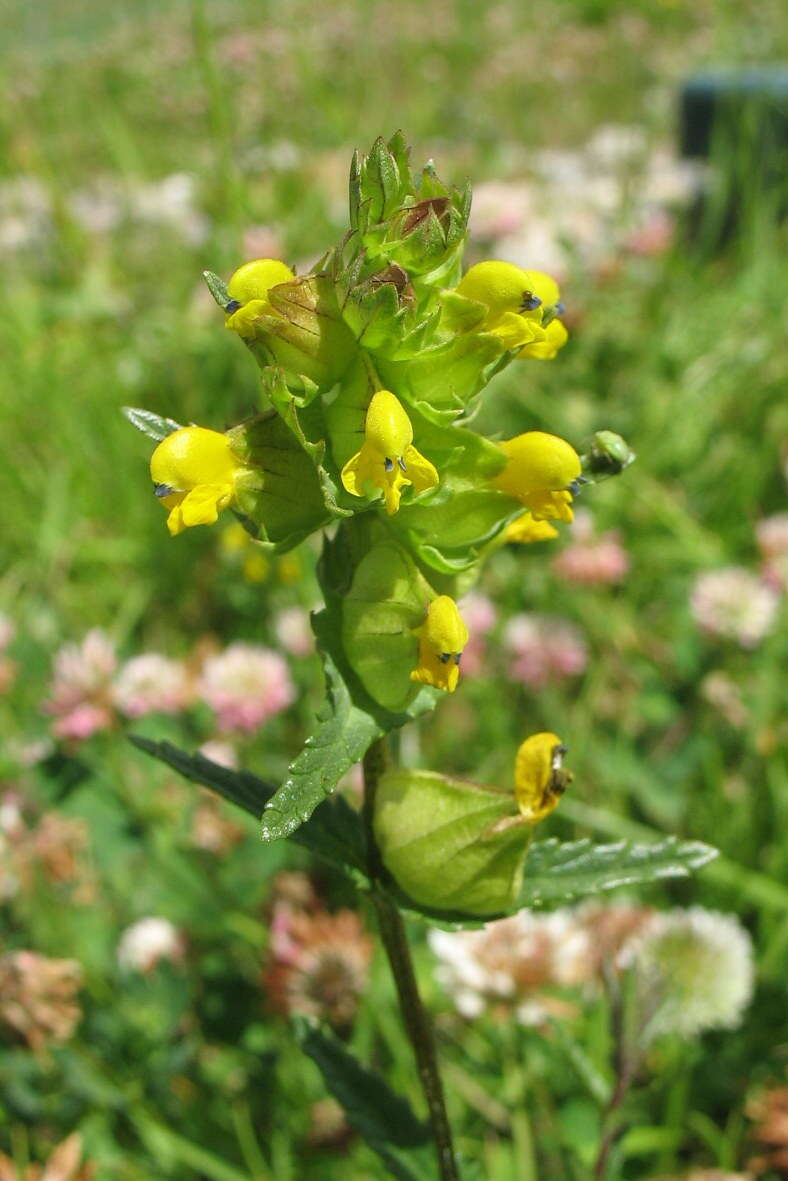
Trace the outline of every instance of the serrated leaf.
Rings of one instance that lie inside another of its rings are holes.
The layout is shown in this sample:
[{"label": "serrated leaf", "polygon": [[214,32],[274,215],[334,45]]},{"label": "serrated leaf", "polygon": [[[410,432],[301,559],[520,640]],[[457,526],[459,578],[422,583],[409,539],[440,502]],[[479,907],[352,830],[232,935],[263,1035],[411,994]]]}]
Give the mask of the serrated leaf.
[{"label": "serrated leaf", "polygon": [[645,884],[665,878],[685,876],[717,857],[717,850],[701,842],[687,841],[672,836],[653,844],[623,841],[597,846],[589,839],[564,843],[554,839],[534,843],[528,851],[519,907],[545,905],[626,885]]},{"label": "serrated leaf", "polygon": [[158,442],[162,441],[165,437],[182,428],[180,424],[171,419],[163,417],[143,408],[123,406],[120,411],[134,427],[147,436]]},{"label": "serrated leaf", "polygon": [[216,303],[224,310],[230,301],[230,297],[225,283],[221,278],[209,270],[203,271],[203,277],[210,292]]},{"label": "serrated leaf", "polygon": [[629,885],[642,885],[666,878],[687,876],[692,870],[701,868],[717,856],[717,849],[702,843],[670,837],[651,844],[627,841],[595,846],[589,838],[573,842],[561,842],[554,837],[529,846],[525,862],[523,883],[515,906],[485,919],[459,910],[440,910],[414,902],[392,879],[386,887],[402,910],[427,919],[436,925],[451,929],[474,928],[493,918],[500,918],[526,908],[549,908],[577,898]]},{"label": "serrated leaf", "polygon": [[[210,788],[256,818],[260,817],[266,804],[276,792],[276,785],[262,780],[248,772],[225,768],[198,753],[188,754],[168,742],[157,742],[132,734],[129,739],[139,749],[165,763],[188,780]],[[293,836],[295,842],[349,872],[358,880],[365,881],[367,876],[365,843],[360,817],[341,795],[323,804]]]},{"label": "serrated leaf", "polygon": [[422,1181],[434,1171],[430,1130],[415,1115],[406,1099],[392,1091],[382,1076],[363,1066],[342,1044],[336,1036],[302,1019],[294,1021],[297,1040],[304,1051],[318,1067],[329,1091],[345,1111],[349,1122],[383,1161],[391,1174],[402,1181]]}]

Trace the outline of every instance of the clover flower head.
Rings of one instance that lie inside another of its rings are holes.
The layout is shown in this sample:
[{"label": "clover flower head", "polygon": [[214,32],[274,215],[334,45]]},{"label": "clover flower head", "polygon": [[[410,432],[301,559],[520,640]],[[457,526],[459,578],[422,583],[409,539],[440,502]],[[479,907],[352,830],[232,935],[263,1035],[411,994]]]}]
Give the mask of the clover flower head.
[{"label": "clover flower head", "polygon": [[398,399],[390,391],[375,392],[368,406],[362,448],[344,464],[341,474],[342,484],[351,495],[362,497],[366,496],[365,486],[371,484],[383,491],[387,514],[392,515],[398,511],[403,487],[412,486],[416,494],[438,485],[439,477],[435,467],[413,445],[413,429],[409,418]]},{"label": "clover flower head", "polygon": [[515,764],[515,794],[521,814],[531,825],[540,822],[556,808],[571,779],[571,775],[563,769],[563,757],[567,750],[555,733],[541,732],[527,738],[518,749]]},{"label": "clover flower head", "polygon": [[608,585],[620,582],[629,570],[629,558],[619,539],[617,532],[613,531],[595,535],[591,516],[588,510],[579,510],[570,529],[573,541],[553,559],[552,566],[554,571],[567,582],[582,585]]},{"label": "clover flower head", "polygon": [[752,995],[754,978],[752,944],[749,934],[735,917],[699,907],[658,913],[621,952],[621,963],[634,969],[644,1001],[654,1013],[648,1027],[649,1034],[674,1033],[689,1037],[711,1028],[735,1028],[739,1023]]},{"label": "clover flower head", "polygon": [[292,281],[296,276],[286,264],[277,259],[263,258],[245,263],[234,272],[227,286],[229,301],[225,309],[225,326],[245,338],[253,338],[257,331],[256,322],[261,315],[274,313],[267,294],[273,287]]},{"label": "clover flower head", "polygon": [[122,969],[146,974],[153,970],[160,961],[181,962],[185,953],[185,943],[182,935],[170,920],[159,916],[148,916],[133,923],[123,931],[116,952],[118,963]]},{"label": "clover flower head", "polygon": [[43,1050],[47,1045],[64,1043],[72,1034],[82,1015],[76,996],[81,985],[83,975],[81,965],[75,960],[49,958],[34,951],[24,949],[7,953],[0,957],[0,1023],[26,1042],[34,1052]]},{"label": "clover flower head", "polygon": [[779,594],[748,570],[740,567],[726,567],[705,572],[698,576],[691,593],[690,605],[693,616],[701,628],[709,634],[736,640],[744,648],[754,648],[773,627],[779,603]]},{"label": "clover flower head", "polygon": [[474,1018],[486,1010],[507,1019],[513,1018],[521,1025],[543,1025],[551,1015],[564,1016],[573,1009],[549,990],[584,985],[592,974],[595,960],[592,934],[576,921],[572,910],[563,908],[544,916],[523,910],[510,917],[488,923],[481,929],[472,931],[429,931],[428,942],[438,962],[436,976],[463,1017]]},{"label": "clover flower head", "polygon": [[531,431],[498,444],[508,459],[507,467],[496,478],[494,483],[497,488],[525,505],[534,520],[561,520],[569,524],[573,518],[572,506],[573,492],[577,491],[581,470],[580,459],[569,443],[557,436],[542,431]]},{"label": "clover flower head", "polygon": [[564,677],[578,675],[584,671],[587,661],[587,648],[581,633],[570,623],[558,617],[519,613],[509,620],[503,634],[504,644],[512,656],[509,672],[511,677],[536,690]]},{"label": "clover flower head", "polygon": [[112,724],[111,683],[117,662],[114,644],[102,629],[91,629],[81,642],[63,646],[55,656],[50,696],[44,708],[55,717],[53,728],[57,736],[69,739],[82,740]]},{"label": "clover flower head", "polygon": [[199,695],[215,711],[221,731],[253,731],[267,719],[279,713],[292,703],[295,695],[287,664],[281,655],[265,647],[239,642],[205,660],[197,687]]},{"label": "clover flower head", "polygon": [[331,914],[315,903],[308,910],[287,901],[275,902],[272,916],[268,963],[262,980],[269,1003],[274,1010],[289,1016],[296,1014],[320,1018],[339,1028],[344,1028],[351,1024],[367,984],[373,943],[364,930],[359,917],[353,910],[340,910]]},{"label": "clover flower head", "polygon": [[196,426],[188,426],[175,431],[162,440],[153,453],[150,463],[150,472],[156,496],[169,512],[167,523],[170,534],[174,537],[188,527],[216,522],[220,511],[230,505],[234,496],[236,481],[244,466],[233,452],[227,436],[219,432]]},{"label": "clover flower head", "polygon": [[429,604],[425,621],[417,631],[419,642],[418,665],[410,674],[411,680],[451,692],[455,690],[458,682],[460,658],[469,638],[468,630],[454,600],[442,594]]},{"label": "clover flower head", "polygon": [[189,704],[191,693],[190,679],[186,667],[182,662],[168,658],[158,653],[144,653],[131,659],[122,667],[114,686],[113,693],[114,702],[118,710],[127,717],[135,718],[156,712],[174,714]]}]

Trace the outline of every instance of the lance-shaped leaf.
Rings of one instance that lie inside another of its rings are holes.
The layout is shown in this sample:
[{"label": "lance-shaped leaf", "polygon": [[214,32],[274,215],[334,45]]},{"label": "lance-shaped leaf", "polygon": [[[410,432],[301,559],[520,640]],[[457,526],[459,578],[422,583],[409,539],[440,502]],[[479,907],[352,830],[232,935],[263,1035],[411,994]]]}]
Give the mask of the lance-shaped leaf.
[{"label": "lance-shaped leaf", "polygon": [[[704,866],[718,855],[716,849],[701,842],[670,837],[652,843],[624,841],[609,844],[595,844],[589,839],[563,843],[554,838],[532,843],[526,852],[522,882],[514,905],[486,918],[500,918],[526,908],[552,908],[574,899],[600,893],[623,886],[644,885],[667,878],[682,877]],[[392,878],[389,888],[401,907],[438,925],[450,928],[474,927],[480,924],[479,916],[462,909],[435,908],[413,901]]]},{"label": "lance-shaped leaf", "polygon": [[392,1090],[382,1076],[363,1066],[345,1047],[335,1035],[299,1018],[294,1024],[297,1038],[302,1049],[317,1065],[329,1091],[344,1110],[349,1122],[383,1161],[390,1173],[401,1181],[421,1181],[432,1174],[435,1165],[429,1128],[416,1117],[407,1101]]},{"label": "lance-shaped leaf", "polygon": [[[229,801],[256,818],[260,817],[266,804],[276,792],[276,785],[264,781],[250,773],[226,768],[197,753],[189,754],[166,742],[155,742],[138,735],[131,735],[131,741],[139,749],[170,766],[188,780],[212,789]],[[365,882],[367,873],[365,844],[359,815],[342,796],[324,802],[311,817],[293,836],[294,841],[343,869],[361,882]]]},{"label": "lance-shaped leaf", "polygon": [[181,428],[180,424],[169,418],[165,418],[143,408],[125,406],[120,408],[123,414],[134,427],[150,438],[158,442]]},{"label": "lance-shaped leaf", "polygon": [[202,274],[211,295],[222,310],[226,309],[227,305],[230,301],[230,296],[225,283],[221,278],[209,270],[205,270]]}]

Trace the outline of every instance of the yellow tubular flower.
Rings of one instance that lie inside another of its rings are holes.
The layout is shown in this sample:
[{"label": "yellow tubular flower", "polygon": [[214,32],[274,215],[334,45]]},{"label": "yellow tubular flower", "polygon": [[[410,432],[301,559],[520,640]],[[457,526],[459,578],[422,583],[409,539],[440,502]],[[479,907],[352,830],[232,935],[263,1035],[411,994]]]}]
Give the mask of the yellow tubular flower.
[{"label": "yellow tubular flower", "polygon": [[190,526],[215,523],[220,511],[229,505],[233,498],[236,479],[243,466],[231,449],[227,438],[223,433],[190,425],[167,436],[155,449],[150,462],[150,470],[156,496],[169,512],[167,524],[171,535],[175,536]]},{"label": "yellow tubular flower", "polygon": [[362,497],[366,496],[365,485],[372,484],[383,491],[387,513],[391,515],[397,512],[403,487],[412,485],[415,492],[419,493],[437,485],[440,479],[435,468],[412,444],[413,436],[412,424],[398,399],[390,391],[379,391],[373,395],[368,407],[362,448],[344,464],[341,474],[342,484],[351,495]]},{"label": "yellow tubular flower", "polygon": [[411,680],[450,692],[455,690],[458,682],[460,658],[469,637],[468,631],[455,602],[449,596],[441,595],[430,603],[425,621],[417,631],[419,642],[418,666],[409,674]]},{"label": "yellow tubular flower", "polygon": [[544,540],[552,539],[559,536],[557,529],[546,520],[536,520],[530,512],[525,512],[508,525],[504,532],[504,542],[511,543],[528,544]]},{"label": "yellow tubular flower", "polygon": [[515,763],[515,793],[520,812],[528,823],[537,824],[554,810],[572,778],[570,774],[562,769],[562,762],[566,749],[557,735],[549,732],[542,732],[531,736],[523,742],[518,750]]},{"label": "yellow tubular flower", "polygon": [[545,432],[535,431],[525,433],[499,444],[509,460],[506,468],[494,481],[495,487],[524,504],[530,511],[534,520],[561,520],[569,524],[573,519],[572,493],[578,489],[576,483],[582,472],[579,457],[570,444],[559,437]]},{"label": "yellow tubular flower", "polygon": [[271,312],[272,308],[267,298],[269,290],[275,286],[292,281],[295,277],[292,271],[279,259],[259,259],[244,264],[234,272],[226,288],[230,299],[226,307],[225,326],[245,338],[253,337],[255,333],[255,322],[260,315]]},{"label": "yellow tubular flower", "polygon": [[[568,332],[561,319],[553,318],[543,328],[544,338],[527,343],[518,354],[518,359],[531,359],[548,360],[553,359],[568,340]],[[542,300],[543,310],[551,309],[556,317],[563,309],[558,284],[549,276],[541,272],[531,271],[528,274],[533,285],[533,293]]]},{"label": "yellow tubular flower", "polygon": [[537,280],[547,279],[554,287],[557,301],[557,285],[539,272],[527,272],[511,263],[489,260],[472,266],[460,282],[456,290],[461,295],[486,305],[489,312],[480,326],[482,331],[488,331],[498,336],[508,350],[546,342],[545,330],[541,327],[544,312],[545,294],[552,295],[552,288],[542,284],[542,290],[537,290]]}]

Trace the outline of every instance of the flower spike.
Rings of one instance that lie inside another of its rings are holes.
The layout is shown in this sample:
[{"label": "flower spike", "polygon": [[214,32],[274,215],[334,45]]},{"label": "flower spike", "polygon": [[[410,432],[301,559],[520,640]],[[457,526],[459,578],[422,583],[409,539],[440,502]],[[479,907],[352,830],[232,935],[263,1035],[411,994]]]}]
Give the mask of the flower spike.
[{"label": "flower spike", "polygon": [[398,511],[403,487],[411,485],[417,493],[436,486],[440,480],[435,467],[412,445],[413,429],[410,420],[398,399],[386,390],[374,393],[367,411],[364,442],[361,448],[344,466],[341,473],[342,484],[351,495],[362,497],[366,495],[365,485],[372,484],[383,491],[387,514],[392,515]]},{"label": "flower spike", "polygon": [[417,631],[419,638],[419,653],[417,667],[409,674],[412,681],[451,692],[456,689],[459,677],[459,666],[462,652],[469,639],[468,630],[453,599],[443,594],[430,603],[424,623]]},{"label": "flower spike", "polygon": [[521,814],[528,823],[535,824],[541,821],[555,809],[561,797],[571,781],[572,775],[563,769],[562,763],[566,748],[555,733],[542,732],[531,736],[522,743],[517,753],[515,765],[515,794]]},{"label": "flower spike", "polygon": [[216,522],[219,512],[230,504],[234,497],[236,480],[244,467],[231,449],[227,436],[219,432],[191,425],[171,433],[157,446],[151,458],[150,469],[155,495],[169,512],[167,524],[171,535],[175,536],[188,527]]}]

